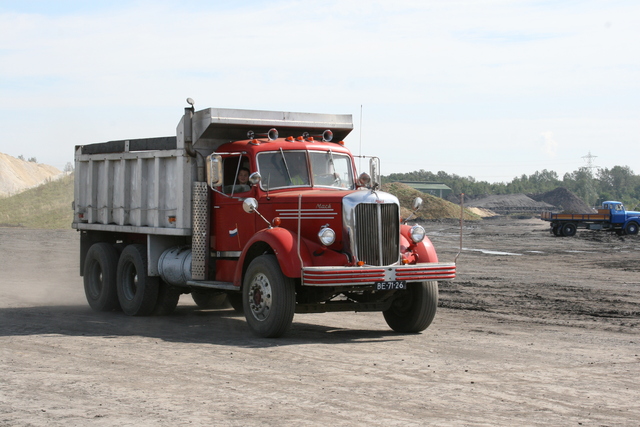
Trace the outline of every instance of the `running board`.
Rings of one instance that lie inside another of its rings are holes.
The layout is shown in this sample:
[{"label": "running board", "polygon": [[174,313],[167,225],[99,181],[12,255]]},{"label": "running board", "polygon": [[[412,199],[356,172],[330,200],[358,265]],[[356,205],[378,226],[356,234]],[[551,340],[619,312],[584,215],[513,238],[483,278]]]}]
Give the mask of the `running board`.
[{"label": "running board", "polygon": [[187,281],[187,286],[196,287],[206,288],[211,289],[217,289],[231,291],[240,291],[239,287],[234,286],[232,282],[212,281]]}]

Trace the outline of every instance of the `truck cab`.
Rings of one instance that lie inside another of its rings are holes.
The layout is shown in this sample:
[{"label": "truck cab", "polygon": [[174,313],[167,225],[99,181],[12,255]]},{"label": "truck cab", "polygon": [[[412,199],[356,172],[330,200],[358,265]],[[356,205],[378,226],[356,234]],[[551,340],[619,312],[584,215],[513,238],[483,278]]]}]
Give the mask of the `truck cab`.
[{"label": "truck cab", "polygon": [[640,212],[632,211],[627,211],[622,203],[617,201],[605,201],[602,205],[602,209],[608,211],[610,218],[610,222],[614,227],[618,227],[628,235],[634,235],[638,233],[638,228],[640,224]]}]

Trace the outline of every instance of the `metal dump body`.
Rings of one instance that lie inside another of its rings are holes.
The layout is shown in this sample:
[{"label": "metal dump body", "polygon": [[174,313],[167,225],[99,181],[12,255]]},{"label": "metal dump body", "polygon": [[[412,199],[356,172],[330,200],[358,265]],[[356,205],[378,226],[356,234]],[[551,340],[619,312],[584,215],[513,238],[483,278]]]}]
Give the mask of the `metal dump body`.
[{"label": "metal dump body", "polygon": [[[149,150],[153,145],[153,139],[149,139],[144,151],[129,151],[133,141],[120,141],[76,147],[75,159],[74,218],[73,227],[82,230],[96,230],[135,233],[173,235],[190,235],[192,230],[191,199],[192,184],[194,180],[195,160],[187,155],[184,149],[171,148],[167,149]],[[157,138],[159,147],[168,138]],[[121,147],[126,151],[116,152],[114,147]]]},{"label": "metal dump body", "polygon": [[[75,159],[74,220],[72,226],[80,230],[91,230],[164,235],[191,236],[193,231],[192,200],[198,200],[198,196],[192,196],[192,190],[199,194],[197,182],[198,170],[203,171],[203,165],[197,163],[213,152],[221,145],[230,141],[247,139],[247,131],[253,131],[257,135],[276,127],[282,136],[298,136],[304,132],[321,134],[326,129],[333,130],[335,140],[343,140],[353,129],[351,115],[281,112],[273,111],[209,108],[197,111],[187,108],[176,129],[176,136],[103,142],[76,147]],[[187,152],[192,148],[199,154],[192,158]]]}]

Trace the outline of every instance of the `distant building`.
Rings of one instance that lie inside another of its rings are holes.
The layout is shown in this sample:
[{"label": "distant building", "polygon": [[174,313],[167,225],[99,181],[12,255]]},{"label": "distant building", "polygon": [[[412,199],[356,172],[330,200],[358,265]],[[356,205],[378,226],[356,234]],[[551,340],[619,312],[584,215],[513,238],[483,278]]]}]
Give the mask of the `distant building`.
[{"label": "distant building", "polygon": [[424,193],[427,193],[440,198],[445,198],[452,193],[452,189],[443,183],[429,182],[402,181],[401,181],[399,182],[410,186],[415,189]]}]

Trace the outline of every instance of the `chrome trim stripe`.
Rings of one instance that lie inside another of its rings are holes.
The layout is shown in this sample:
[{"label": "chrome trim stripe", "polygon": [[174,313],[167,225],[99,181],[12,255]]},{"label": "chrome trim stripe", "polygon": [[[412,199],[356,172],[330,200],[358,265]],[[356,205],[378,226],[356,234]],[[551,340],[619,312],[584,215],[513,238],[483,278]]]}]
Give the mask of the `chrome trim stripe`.
[{"label": "chrome trim stripe", "polygon": [[326,219],[330,220],[335,218],[338,214],[335,210],[331,209],[300,209],[302,210],[294,209],[277,209],[276,214],[282,219],[297,219],[300,217],[303,219]]}]

